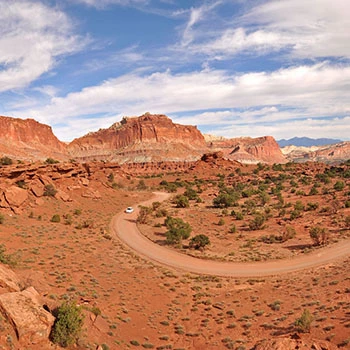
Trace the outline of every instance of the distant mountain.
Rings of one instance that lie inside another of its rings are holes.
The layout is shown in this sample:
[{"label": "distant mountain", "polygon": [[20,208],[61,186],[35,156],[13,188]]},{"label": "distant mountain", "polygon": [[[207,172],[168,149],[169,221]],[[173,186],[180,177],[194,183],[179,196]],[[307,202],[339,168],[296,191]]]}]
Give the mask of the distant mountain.
[{"label": "distant mountain", "polygon": [[315,139],[310,138],[306,137],[293,137],[295,138],[287,139],[282,139],[277,141],[277,142],[280,147],[291,146],[289,145],[308,147],[315,146],[319,146],[333,144],[342,142],[342,140],[338,139],[321,138]]}]

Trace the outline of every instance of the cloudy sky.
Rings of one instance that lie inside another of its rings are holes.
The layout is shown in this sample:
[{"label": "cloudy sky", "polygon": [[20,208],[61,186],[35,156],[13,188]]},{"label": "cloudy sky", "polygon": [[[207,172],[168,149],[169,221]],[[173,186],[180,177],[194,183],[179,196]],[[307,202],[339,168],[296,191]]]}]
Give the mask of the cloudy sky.
[{"label": "cloudy sky", "polygon": [[167,114],[177,123],[196,125],[202,132],[230,137],[271,135],[278,139],[299,136],[339,138],[350,141],[350,0],[92,0],[0,0],[0,115],[34,119],[52,126],[55,133],[61,140],[69,141],[86,133],[106,127],[126,116],[137,116],[146,112]]}]

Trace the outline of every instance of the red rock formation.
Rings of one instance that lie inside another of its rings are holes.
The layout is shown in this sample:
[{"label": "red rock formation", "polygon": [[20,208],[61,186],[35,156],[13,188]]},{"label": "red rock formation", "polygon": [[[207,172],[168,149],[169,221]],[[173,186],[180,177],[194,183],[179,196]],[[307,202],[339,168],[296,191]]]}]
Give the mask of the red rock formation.
[{"label": "red rock formation", "polygon": [[205,141],[203,136],[195,126],[186,126],[173,123],[166,115],[152,115],[148,113],[139,117],[127,118],[123,118],[121,122],[116,123],[107,129],[103,129],[74,140],[68,147],[70,154],[75,157],[86,160],[91,159],[118,161],[122,163],[137,162],[162,161],[187,161],[197,159],[201,156],[206,147]]},{"label": "red rock formation", "polygon": [[265,137],[253,138],[248,138],[250,137],[227,139],[219,138],[216,140],[211,137],[208,138],[208,146],[214,150],[221,150],[223,153],[225,158],[238,161],[246,164],[267,163],[271,164],[276,163],[286,163],[287,161],[274,138],[270,136],[263,136]]},{"label": "red rock formation", "polygon": [[66,158],[66,145],[62,142],[54,135],[50,126],[40,123],[32,119],[22,119],[0,116],[0,153],[10,157],[25,159],[44,159],[50,157],[62,159]]},{"label": "red rock formation", "polygon": [[291,146],[283,147],[282,151],[286,156],[289,160],[297,162],[304,162],[311,161],[315,162],[334,163],[338,163],[350,159],[350,141],[340,143],[323,146],[301,147]]}]

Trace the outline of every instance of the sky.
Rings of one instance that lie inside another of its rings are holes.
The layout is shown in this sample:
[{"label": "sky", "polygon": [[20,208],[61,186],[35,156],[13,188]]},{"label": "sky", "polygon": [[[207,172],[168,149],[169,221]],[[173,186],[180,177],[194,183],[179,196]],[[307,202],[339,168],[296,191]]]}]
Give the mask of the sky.
[{"label": "sky", "polygon": [[195,125],[204,133],[229,137],[273,135],[276,139],[306,136],[315,138],[324,137],[350,140],[350,0],[98,0],[0,0],[0,115],[22,118],[33,118],[52,127],[55,134],[61,141],[70,141],[89,132],[108,127],[126,116],[138,116],[148,112],[168,115],[175,123]]}]

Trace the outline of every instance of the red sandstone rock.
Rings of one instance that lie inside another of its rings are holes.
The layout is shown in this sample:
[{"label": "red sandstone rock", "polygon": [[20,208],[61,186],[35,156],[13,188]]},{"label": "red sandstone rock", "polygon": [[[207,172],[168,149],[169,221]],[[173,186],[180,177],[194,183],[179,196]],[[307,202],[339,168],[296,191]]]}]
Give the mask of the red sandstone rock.
[{"label": "red sandstone rock", "polygon": [[6,316],[10,323],[14,328],[20,342],[26,344],[36,344],[47,340],[50,334],[54,321],[54,317],[42,307],[39,301],[39,295],[33,287],[31,287],[21,292],[8,293],[0,295],[0,308],[3,314]]},{"label": "red sandstone rock", "polygon": [[336,345],[332,344],[327,341],[320,340],[304,339],[279,338],[278,338],[270,339],[264,340],[259,342],[255,345],[254,350],[292,350],[303,349],[324,350],[335,350],[339,348]]},{"label": "red sandstone rock", "polygon": [[28,192],[25,190],[16,186],[11,186],[4,192],[4,196],[7,202],[11,208],[14,207],[20,207],[28,198]]},{"label": "red sandstone rock", "polygon": [[279,163],[286,163],[287,161],[274,138],[271,136],[267,136],[256,138],[248,138],[250,137],[227,139],[221,138],[215,139],[206,136],[208,143],[207,143],[210,149],[223,152],[225,158],[238,161],[245,164],[270,163],[268,164]]},{"label": "red sandstone rock", "polygon": [[113,124],[109,129],[101,129],[96,132],[88,134],[80,138],[76,139],[68,145],[69,153],[73,156],[83,159],[95,159],[116,160],[122,163],[128,162],[143,162],[167,160],[191,160],[198,159],[206,148],[205,140],[203,136],[195,126],[186,126],[173,123],[166,115],[156,115],[146,114],[136,118],[125,118],[120,122]]},{"label": "red sandstone rock", "polygon": [[0,265],[0,286],[9,292],[19,292],[20,290],[20,281],[16,274],[14,272],[3,265]]},{"label": "red sandstone rock", "polygon": [[32,119],[22,119],[0,116],[0,150],[8,156],[29,159],[43,159],[50,157],[66,158],[66,145],[62,142],[54,135],[50,126],[40,123]]}]

